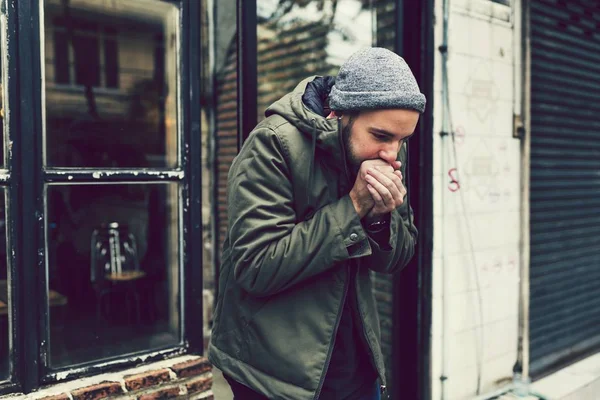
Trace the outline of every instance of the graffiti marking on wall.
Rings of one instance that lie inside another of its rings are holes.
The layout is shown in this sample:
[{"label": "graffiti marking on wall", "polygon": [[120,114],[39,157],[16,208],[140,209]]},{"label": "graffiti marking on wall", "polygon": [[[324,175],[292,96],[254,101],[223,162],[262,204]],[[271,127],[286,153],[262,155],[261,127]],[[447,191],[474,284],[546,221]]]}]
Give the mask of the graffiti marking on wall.
[{"label": "graffiti marking on wall", "polygon": [[486,63],[482,62],[476,66],[474,71],[466,85],[465,92],[468,98],[467,103],[469,110],[473,112],[480,121],[487,121],[490,116],[495,112],[498,98],[498,88],[494,82],[490,66]]},{"label": "graffiti marking on wall", "polygon": [[459,190],[460,189],[460,185],[458,181],[457,172],[457,168],[453,168],[448,171],[448,176],[451,178],[448,188],[451,192],[455,192]]}]

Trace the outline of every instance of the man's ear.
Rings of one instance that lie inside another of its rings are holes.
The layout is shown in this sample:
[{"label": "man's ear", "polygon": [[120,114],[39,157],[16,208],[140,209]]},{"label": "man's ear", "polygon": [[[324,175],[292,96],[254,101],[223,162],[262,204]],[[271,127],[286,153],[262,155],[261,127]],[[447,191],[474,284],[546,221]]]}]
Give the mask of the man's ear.
[{"label": "man's ear", "polygon": [[333,110],[332,109],[327,117],[327,119],[337,118],[341,118],[343,116],[342,112]]}]

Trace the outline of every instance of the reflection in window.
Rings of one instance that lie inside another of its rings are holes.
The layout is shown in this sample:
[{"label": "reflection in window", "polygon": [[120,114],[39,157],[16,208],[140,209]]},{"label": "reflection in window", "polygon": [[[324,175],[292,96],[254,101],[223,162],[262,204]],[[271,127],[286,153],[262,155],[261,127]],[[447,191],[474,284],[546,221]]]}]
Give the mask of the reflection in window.
[{"label": "reflection in window", "polygon": [[156,0],[130,0],[126,2],[100,2],[85,0],[46,0],[44,8],[46,140],[46,163],[55,167],[121,168],[172,167],[177,166],[177,83],[178,9],[175,5]]},{"label": "reflection in window", "polygon": [[52,185],[47,188],[48,219],[47,223],[49,287],[48,304],[50,316],[50,343],[51,367],[56,368],[175,344],[179,343],[179,272],[180,266],[178,213],[179,191],[177,183],[163,184]]},{"label": "reflection in window", "polygon": [[[55,55],[54,62],[56,83],[65,84],[90,85],[94,87],[118,88],[118,69],[117,60],[118,54],[116,32],[114,28],[100,26],[96,23],[88,22],[82,19],[71,19],[63,17],[58,17],[53,20],[54,36],[54,47]],[[72,66],[74,75],[71,70]]]},{"label": "reflection in window", "polygon": [[[203,294],[204,316],[204,339],[207,344],[211,332],[213,313],[213,307],[217,285],[218,268],[221,252],[227,229],[227,203],[226,199],[227,177],[230,166],[237,152],[238,140],[237,120],[238,100],[237,70],[238,66],[237,51],[237,0],[220,0],[214,2],[214,12],[217,18],[214,28],[214,42],[210,40],[208,32],[200,36],[206,40],[203,44],[203,48],[214,48],[214,65],[211,76],[205,76],[205,87],[212,87],[214,82],[213,118],[214,122],[214,146],[216,150],[213,177],[215,181],[216,191],[213,198],[217,205],[215,214],[210,210],[203,209],[203,215],[208,217],[212,214],[216,223],[215,238],[208,238],[212,243],[209,248],[216,253],[217,264],[214,271],[204,268],[204,289]],[[228,386],[221,374],[215,374],[215,386]],[[212,264],[205,259],[204,266]],[[205,15],[204,20],[208,22],[209,15]],[[202,254],[207,257],[210,252],[206,251]],[[210,71],[205,66],[204,71]],[[207,10],[208,6],[201,9]],[[210,26],[207,22],[206,27]]]},{"label": "reflection in window", "polygon": [[227,229],[227,201],[226,197],[227,175],[231,164],[237,153],[238,145],[237,115],[238,103],[237,70],[238,64],[237,53],[236,0],[224,0],[216,3],[218,19],[217,23],[215,37],[217,41],[217,47],[215,52],[216,108],[215,112],[216,128],[216,144],[217,152],[216,157],[217,167],[216,176],[218,188],[217,198],[218,210],[218,235],[219,245],[217,252],[220,256]]},{"label": "reflection in window", "polygon": [[257,13],[259,22],[257,34],[258,40],[258,119],[264,118],[264,110],[273,102],[292,90],[302,80],[312,75],[335,75],[343,61],[351,54],[361,48],[377,45],[385,47],[390,47],[389,40],[378,40],[386,34],[394,33],[393,26],[394,16],[394,1],[348,0],[285,0],[258,3]]},{"label": "reflection in window", "polygon": [[0,380],[4,380],[8,378],[9,370],[10,346],[10,339],[9,308],[10,304],[9,297],[9,290],[7,249],[8,245],[7,238],[7,226],[5,200],[5,189],[0,187]]}]

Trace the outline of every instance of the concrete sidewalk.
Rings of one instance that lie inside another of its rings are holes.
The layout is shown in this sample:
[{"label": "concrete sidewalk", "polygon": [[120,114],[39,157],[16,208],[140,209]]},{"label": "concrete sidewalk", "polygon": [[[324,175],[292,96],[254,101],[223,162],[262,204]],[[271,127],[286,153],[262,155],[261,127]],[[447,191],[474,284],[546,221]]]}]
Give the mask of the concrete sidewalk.
[{"label": "concrete sidewalk", "polygon": [[233,400],[233,394],[230,389],[229,385],[226,380],[225,380],[221,371],[214,366],[212,371],[213,375],[213,385],[212,389],[215,400]]}]

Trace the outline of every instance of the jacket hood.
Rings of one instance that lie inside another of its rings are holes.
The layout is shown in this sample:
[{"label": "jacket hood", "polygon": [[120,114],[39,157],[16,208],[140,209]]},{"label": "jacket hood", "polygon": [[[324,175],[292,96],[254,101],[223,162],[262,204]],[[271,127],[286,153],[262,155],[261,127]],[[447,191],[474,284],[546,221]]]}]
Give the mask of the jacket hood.
[{"label": "jacket hood", "polygon": [[280,115],[293,125],[303,134],[315,141],[317,148],[325,152],[338,168],[344,169],[345,161],[340,135],[341,127],[337,118],[326,118],[329,113],[326,100],[335,81],[333,77],[312,76],[299,83],[295,89],[268,107],[265,113],[267,117],[274,114]]}]

